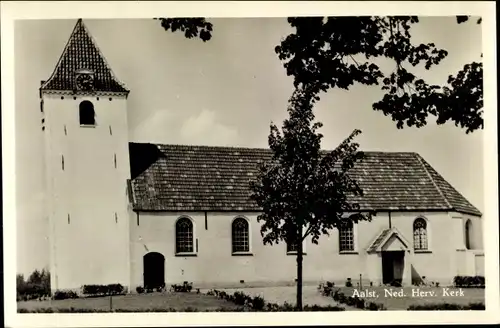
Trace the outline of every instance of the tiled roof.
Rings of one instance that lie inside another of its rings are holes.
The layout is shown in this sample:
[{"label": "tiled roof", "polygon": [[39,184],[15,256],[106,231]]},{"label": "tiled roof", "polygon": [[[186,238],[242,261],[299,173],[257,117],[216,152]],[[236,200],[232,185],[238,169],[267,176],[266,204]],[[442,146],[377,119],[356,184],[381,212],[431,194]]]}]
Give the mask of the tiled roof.
[{"label": "tiled roof", "polygon": [[391,230],[392,229],[383,229],[378,236],[368,248],[367,252],[375,252],[382,242],[387,236]]},{"label": "tiled roof", "polygon": [[[130,143],[130,151],[132,178],[131,185],[134,210],[141,211],[260,211],[255,203],[249,199],[250,192],[249,182],[257,176],[258,164],[271,159],[271,151],[267,149],[149,144]],[[350,201],[357,202],[362,210],[387,211],[454,211],[481,216],[480,212],[449,184],[427,163],[417,153],[393,152],[365,152],[365,158],[352,169],[352,175],[357,180],[364,192],[364,197],[350,197]]]},{"label": "tiled roof", "polygon": [[405,247],[408,247],[409,245],[408,241],[404,237],[397,229],[393,227],[394,228],[384,229],[382,230],[377,237],[369,246],[366,251],[369,253],[375,252],[383,250],[382,249],[390,239],[394,236],[400,240]]},{"label": "tiled roof", "polygon": [[87,30],[81,19],[79,19],[70,37],[55,69],[50,78],[46,82],[42,82],[41,90],[48,91],[75,91],[75,72],[81,69],[91,70],[94,74],[94,91],[100,92],[117,93],[127,93],[129,92],[115,77],[112,71]]}]

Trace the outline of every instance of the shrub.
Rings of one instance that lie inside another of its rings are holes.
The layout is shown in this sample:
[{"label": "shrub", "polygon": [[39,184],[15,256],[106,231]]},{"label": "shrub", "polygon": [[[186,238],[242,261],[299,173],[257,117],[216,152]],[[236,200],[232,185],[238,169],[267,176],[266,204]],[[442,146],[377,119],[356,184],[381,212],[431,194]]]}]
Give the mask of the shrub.
[{"label": "shrub", "polygon": [[55,300],[74,299],[78,298],[78,295],[73,291],[62,291],[58,290],[56,291],[55,292],[53,298]]},{"label": "shrub", "polygon": [[[223,291],[213,290],[206,293],[209,295],[213,295],[221,299],[232,302],[240,306],[235,310],[226,310],[229,312],[254,311],[277,312],[288,312],[297,311],[296,307],[286,302],[282,305],[277,305],[279,304],[265,302],[264,298],[259,296],[251,297],[240,291],[235,292],[232,296]],[[336,306],[324,306],[314,305],[312,306],[305,306],[302,311],[344,311],[344,308]]]},{"label": "shrub", "polygon": [[40,299],[47,298],[51,296],[50,282],[50,273],[44,269],[40,271],[36,270],[31,274],[26,281],[23,274],[16,274],[16,289],[17,293],[16,298],[18,301],[23,300],[25,301],[35,299]]},{"label": "shrub", "polygon": [[252,302],[252,308],[257,311],[261,311],[264,309],[265,303],[264,298],[260,297],[261,296],[257,296],[253,298],[251,302]]},{"label": "shrub", "polygon": [[141,286],[137,286],[136,288],[136,292],[140,294],[144,293],[144,288]]},{"label": "shrub", "polygon": [[425,311],[432,310],[485,310],[485,306],[484,303],[470,303],[466,305],[462,305],[451,303],[436,303],[432,304],[414,305],[409,306],[407,310],[412,311],[416,311],[421,310]]},{"label": "shrub", "polygon": [[385,306],[384,308],[383,304],[373,302],[369,302],[367,307],[364,307],[368,310],[373,311],[378,311],[385,310]]},{"label": "shrub", "polygon": [[453,280],[453,284],[455,287],[470,288],[485,288],[485,280],[484,276],[455,276]]},{"label": "shrub", "polygon": [[107,285],[86,285],[82,286],[82,293],[85,295],[94,297],[99,296],[115,295],[119,295],[124,293],[125,289],[121,284],[111,284]]},{"label": "shrub", "polygon": [[345,308],[337,306],[327,305],[329,306],[320,306],[316,305],[310,306],[307,305],[302,309],[307,312],[320,311],[345,311]]},{"label": "shrub", "polygon": [[191,292],[192,288],[193,288],[193,284],[192,282],[190,283],[186,281],[182,284],[184,285],[179,285],[175,284],[171,285],[170,291],[177,292]]}]

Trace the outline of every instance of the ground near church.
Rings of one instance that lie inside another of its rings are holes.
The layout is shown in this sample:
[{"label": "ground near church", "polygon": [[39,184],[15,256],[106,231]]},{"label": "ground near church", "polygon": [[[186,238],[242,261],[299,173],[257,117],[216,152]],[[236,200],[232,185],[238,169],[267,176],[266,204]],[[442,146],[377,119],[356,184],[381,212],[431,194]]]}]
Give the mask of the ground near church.
[{"label": "ground near church", "polygon": [[[474,288],[468,288],[462,289],[464,295],[460,296],[457,288],[451,288],[447,290],[447,294],[443,296],[443,288],[439,287],[425,287],[421,288],[417,287],[391,288],[381,287],[369,287],[369,291],[374,292],[380,296],[378,298],[362,297],[366,302],[382,303],[387,310],[407,310],[409,306],[437,303],[450,303],[462,305],[466,305],[470,303],[485,302],[485,298],[484,289]],[[296,303],[296,287],[267,287],[263,288],[251,288],[223,289],[230,294],[236,291],[241,291],[251,296],[262,296],[266,301],[279,304],[283,304],[285,301],[292,304]],[[346,310],[360,310],[356,308],[337,303],[333,298],[323,296],[315,286],[304,286],[303,291],[303,301],[304,305],[319,305],[323,306],[332,305],[338,305],[346,308]],[[353,296],[355,288],[342,287],[338,290],[348,296]],[[385,295],[385,290],[396,292],[402,292],[405,296],[401,297],[396,295],[390,298],[389,294]],[[417,297],[418,292],[433,292],[435,296],[421,294]],[[455,291],[457,295],[450,295],[451,291]],[[416,295],[412,295],[414,290]]]},{"label": "ground near church", "polygon": [[[190,293],[173,293],[135,294],[113,297],[112,302],[113,309],[119,309],[131,311],[140,309],[171,308],[181,311],[190,308],[199,311],[211,311],[222,308],[229,310],[237,308],[235,304],[203,294],[206,290],[201,290],[202,294]],[[437,295],[433,297],[412,297],[412,291],[418,289],[415,287],[393,288],[394,292],[402,290],[406,297],[384,297],[384,287],[374,287],[369,290],[379,293],[379,298],[365,298],[365,300],[383,304],[389,310],[405,310],[411,305],[419,305],[433,303],[452,303],[464,305],[473,302],[485,302],[484,289],[467,288],[463,290],[465,296],[442,296],[442,287],[436,288],[420,288],[421,291],[434,291]],[[110,306],[109,296],[100,298],[89,298],[54,301],[36,301],[18,302],[18,309],[34,310],[41,308],[66,309],[72,308],[100,310],[109,310]],[[241,291],[251,296],[260,296],[269,302],[280,304],[286,303],[295,304],[296,287],[272,287],[227,289],[223,290],[230,294],[236,291]],[[322,296],[316,286],[304,286],[303,293],[303,305],[318,305],[322,306],[333,305],[339,305],[344,307],[348,310],[360,310],[336,302],[330,297]],[[353,296],[354,288],[343,287],[339,289],[347,296]]]}]

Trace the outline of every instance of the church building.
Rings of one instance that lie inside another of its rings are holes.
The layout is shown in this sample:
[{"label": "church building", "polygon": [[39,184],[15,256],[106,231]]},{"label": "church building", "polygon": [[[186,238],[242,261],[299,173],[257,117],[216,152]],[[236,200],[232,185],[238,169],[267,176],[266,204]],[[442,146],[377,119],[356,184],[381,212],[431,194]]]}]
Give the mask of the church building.
[{"label": "church building", "polygon": [[[256,177],[258,164],[270,159],[270,149],[262,149],[138,143],[129,142],[127,112],[128,89],[116,77],[82,21],[78,20],[53,73],[40,87],[40,108],[45,141],[46,213],[49,223],[51,290],[80,289],[82,285],[120,283],[134,293],[137,286],[155,287],[190,282],[199,288],[280,285],[294,284],[296,276],[296,254],[293,245],[263,245],[258,218],[260,209],[249,198],[249,182]],[[304,240],[304,283],[316,283],[330,281],[341,285],[348,279],[374,285],[397,283],[408,285],[424,281],[450,285],[455,275],[484,275],[483,233],[481,213],[456,190],[416,152],[365,152],[366,158],[352,170],[366,195],[353,200],[360,204],[362,211],[374,211],[373,220],[347,226],[319,239],[319,245],[313,244],[310,239]]]}]

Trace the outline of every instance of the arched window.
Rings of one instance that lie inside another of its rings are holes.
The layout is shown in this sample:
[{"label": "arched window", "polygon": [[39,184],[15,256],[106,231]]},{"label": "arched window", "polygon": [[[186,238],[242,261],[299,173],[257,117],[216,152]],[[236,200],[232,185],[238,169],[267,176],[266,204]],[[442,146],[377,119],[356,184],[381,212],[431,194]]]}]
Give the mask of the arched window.
[{"label": "arched window", "polygon": [[344,223],[339,226],[339,248],[341,252],[344,251],[354,251],[354,228],[352,220]]},{"label": "arched window", "polygon": [[465,243],[466,249],[472,249],[471,240],[472,228],[472,224],[471,220],[467,220],[465,226]]},{"label": "arched window", "polygon": [[236,218],[232,223],[232,253],[239,252],[249,252],[250,248],[249,247],[249,225],[247,220],[243,218]]},{"label": "arched window", "polygon": [[85,100],[80,103],[79,107],[79,111],[80,125],[95,125],[95,115],[94,106],[91,101]]},{"label": "arched window", "polygon": [[422,218],[418,218],[414,221],[413,225],[413,229],[414,247],[415,250],[427,250],[428,248],[427,227],[427,222]]},{"label": "arched window", "polygon": [[193,224],[190,219],[183,217],[178,220],[176,224],[176,253],[189,253],[193,252]]}]

